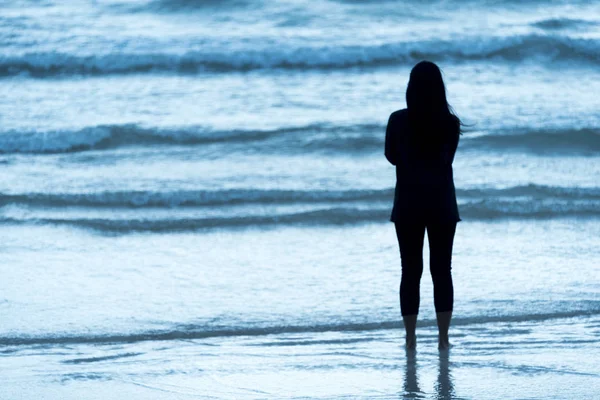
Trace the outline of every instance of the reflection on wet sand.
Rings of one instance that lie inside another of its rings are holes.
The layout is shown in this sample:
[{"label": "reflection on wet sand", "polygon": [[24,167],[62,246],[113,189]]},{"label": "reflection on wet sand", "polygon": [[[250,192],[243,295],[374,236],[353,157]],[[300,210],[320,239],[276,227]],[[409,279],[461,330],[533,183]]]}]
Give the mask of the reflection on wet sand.
[{"label": "reflection on wet sand", "polygon": [[440,352],[439,358],[438,373],[438,377],[437,382],[435,386],[435,392],[437,400],[446,399],[453,399],[455,396],[454,390],[454,386],[452,381],[452,377],[450,369],[450,354],[447,350],[446,352]]},{"label": "reflection on wet sand", "polygon": [[402,398],[410,399],[411,398],[422,398],[423,393],[421,391],[419,387],[417,373],[417,362],[416,351],[407,351],[406,358],[405,375],[403,391]]},{"label": "reflection on wet sand", "polygon": [[[406,358],[404,381],[403,388],[400,399],[422,399],[427,397],[425,392],[422,391],[419,385],[417,369],[418,369],[417,351],[407,351]],[[437,383],[436,381],[433,392],[437,400],[449,400],[455,398],[455,392],[450,369],[450,356],[449,352],[440,352],[439,357]]]}]

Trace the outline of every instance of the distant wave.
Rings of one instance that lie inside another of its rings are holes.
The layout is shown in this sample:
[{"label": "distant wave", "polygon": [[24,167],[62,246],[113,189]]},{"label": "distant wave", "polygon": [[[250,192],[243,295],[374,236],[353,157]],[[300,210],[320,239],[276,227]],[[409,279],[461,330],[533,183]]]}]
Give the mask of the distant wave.
[{"label": "distant wave", "polygon": [[[254,189],[201,190],[155,191],[114,191],[90,193],[46,193],[0,194],[0,206],[15,204],[33,207],[85,207],[104,208],[187,207],[214,207],[244,204],[253,204],[266,206],[278,204],[347,203],[388,202],[394,198],[394,188],[374,190],[362,189],[346,190],[300,190]],[[505,188],[489,188],[457,189],[457,197],[467,201],[480,200],[519,199],[525,197],[532,201],[544,200],[563,201],[600,201],[600,187],[588,188],[547,186],[530,184]]]},{"label": "distant wave", "polygon": [[[19,204],[42,207],[67,207],[71,206],[92,207],[124,207],[129,208],[152,207],[182,207],[225,206],[243,204],[258,204],[262,205],[279,204],[334,202],[380,201],[390,200],[394,194],[393,189],[373,190],[316,190],[312,191],[294,190],[228,189],[224,190],[186,190],[166,192],[146,191],[135,191],[63,194],[64,193],[51,194],[43,193],[21,194],[0,194],[0,206],[11,204]],[[598,195],[600,200],[600,189]]]},{"label": "distant wave", "polygon": [[[223,327],[214,327],[203,325],[184,325],[171,330],[159,330],[129,333],[113,334],[52,335],[36,336],[30,335],[0,336],[0,346],[57,345],[82,344],[133,343],[148,341],[160,341],[183,340],[244,336],[262,336],[278,334],[367,331],[398,329],[402,327],[399,321],[395,320],[384,321],[356,323],[350,322],[328,323],[309,325],[281,325],[259,326]],[[529,322],[582,317],[597,315],[600,311],[597,304],[592,304],[586,309],[545,313],[514,315],[503,315],[472,317],[455,317],[452,321],[453,325],[458,326],[481,325],[485,324]],[[419,325],[430,327],[436,327],[436,320],[422,320]],[[76,363],[95,362],[100,358],[78,359]],[[127,352],[124,356],[136,355]]]},{"label": "distant wave", "polygon": [[566,154],[570,153],[585,154],[591,155],[600,153],[600,129],[584,129],[550,130],[545,131],[535,130],[525,131],[517,129],[515,133],[495,133],[479,136],[465,138],[461,143],[462,147],[471,148],[493,150],[521,150],[536,153],[545,153]]},{"label": "distant wave", "polygon": [[514,197],[513,198],[529,197],[533,200],[541,200],[550,198],[564,200],[600,200],[600,187],[589,188],[571,187],[562,187],[531,184],[527,185],[522,185],[504,188],[486,188],[464,189],[457,189],[457,196],[460,198],[489,198],[493,199]]},{"label": "distant wave", "polygon": [[522,200],[497,198],[489,198],[465,203],[458,205],[462,219],[483,220],[508,219],[542,219],[568,217],[600,217],[600,201],[582,201],[540,200],[536,201],[527,198]]},{"label": "distant wave", "polygon": [[358,209],[354,207],[338,207],[308,211],[294,212],[283,214],[276,214],[222,217],[202,217],[179,219],[114,219],[92,218],[51,218],[43,217],[39,218],[31,217],[24,218],[0,217],[0,222],[6,224],[44,224],[70,226],[109,234],[120,234],[149,232],[158,233],[199,231],[218,228],[252,228],[269,226],[288,225],[349,225],[363,222],[378,221],[384,221],[389,215],[389,209]]},{"label": "distant wave", "polygon": [[[0,224],[35,224],[65,226],[94,231],[103,234],[159,233],[190,232],[217,229],[249,229],[273,226],[316,226],[351,225],[364,223],[385,222],[390,218],[391,202],[387,204],[379,204],[367,203],[324,207],[320,207],[307,211],[253,215],[210,216],[174,217],[159,219],[154,217],[141,215],[128,218],[93,218],[69,217],[69,213],[66,209],[63,217],[36,217],[34,212],[30,212],[24,217],[0,217]],[[533,201],[529,199],[514,199],[492,198],[490,199],[477,199],[460,203],[459,208],[463,220],[533,219],[543,219],[573,217],[600,218],[600,200],[573,201],[554,199],[543,201]]]},{"label": "distant wave", "polygon": [[148,10],[157,12],[172,11],[188,11],[221,8],[227,9],[244,7],[248,6],[252,3],[260,3],[260,0],[154,0],[144,5],[129,7],[134,9],[147,11]]},{"label": "distant wave", "polygon": [[538,21],[531,24],[532,26],[543,29],[550,30],[572,29],[575,28],[585,28],[596,27],[600,24],[596,21],[592,21],[579,19],[563,18],[552,18]]},{"label": "distant wave", "polygon": [[[210,8],[234,9],[253,7],[259,10],[268,11],[264,9],[264,3],[269,3],[262,0],[151,0],[145,3],[129,5],[123,8],[128,11],[178,12],[202,11]],[[514,7],[514,5],[524,6],[525,11],[530,3],[535,5],[540,4],[544,5],[565,3],[572,4],[585,3],[590,0],[531,0],[524,2],[521,0],[473,0],[464,2],[471,7],[501,7],[506,4]],[[393,0],[330,0],[334,2],[343,3],[353,5],[377,5],[393,3]],[[447,6],[445,0],[435,0],[424,3],[430,6],[436,7],[443,6]],[[407,3],[422,5],[418,0],[411,0]],[[112,4],[108,7],[114,7]]]},{"label": "distant wave", "polygon": [[11,131],[0,133],[0,153],[60,153],[90,150],[114,149],[125,146],[161,145],[190,145],[221,142],[233,142],[262,140],[273,135],[285,133],[286,129],[267,131],[211,131],[196,127],[177,129],[146,128],[130,124],[128,125],[102,125],[74,131],[67,130],[23,132]]},{"label": "distant wave", "polygon": [[[215,143],[240,143],[264,141],[268,139],[288,139],[293,143],[295,133],[333,133],[355,134],[353,137],[346,137],[345,141],[330,143],[330,148],[342,147],[353,141],[358,145],[373,147],[382,143],[382,139],[356,136],[361,133],[384,129],[379,125],[368,124],[348,126],[338,126],[327,124],[318,124],[294,127],[286,127],[269,130],[235,130],[225,131],[213,130],[200,127],[170,128],[147,128],[132,124],[123,125],[103,125],[85,128],[78,130],[65,130],[22,132],[13,130],[0,133],[0,153],[8,154],[13,153],[28,153],[35,154],[76,152],[90,150],[104,150],[132,146],[173,145],[197,145]],[[310,137],[299,135],[296,139],[305,140],[304,147],[308,149],[312,146]]]},{"label": "distant wave", "polygon": [[[107,150],[134,146],[173,145],[177,146],[221,143],[229,146],[229,151],[236,151],[235,144],[244,144],[239,150],[247,151],[252,148],[252,143],[256,142],[262,153],[274,152],[279,153],[325,152],[336,153],[358,153],[381,152],[384,145],[385,125],[367,124],[343,126],[324,123],[267,130],[243,130],[221,131],[198,127],[172,128],[149,128],[132,124],[126,125],[110,125],[90,127],[79,130],[65,130],[33,132],[7,131],[0,133],[0,153],[8,154],[17,153],[29,153],[33,154],[77,152],[91,150]],[[600,152],[600,129],[528,130],[516,129],[512,131],[493,132],[477,136],[467,133],[461,137],[461,148],[491,151],[497,150],[506,151],[510,150],[549,154],[569,154],[592,155]]]},{"label": "distant wave", "polygon": [[263,49],[260,43],[245,50],[221,49],[217,48],[178,54],[160,52],[154,53],[116,53],[84,56],[65,53],[27,53],[19,56],[0,56],[0,76],[27,74],[40,77],[62,75],[95,75],[157,72],[166,73],[230,72],[263,69],[287,69],[296,70],[319,69],[335,69],[357,67],[372,67],[394,65],[410,65],[419,60],[446,61],[493,60],[518,61],[533,59],[591,63],[595,65],[600,64],[600,42],[595,39],[572,38],[559,35],[531,35],[506,37],[468,38],[455,41],[432,41],[388,43],[376,45],[336,45],[316,47],[296,47],[283,43],[279,46]]},{"label": "distant wave", "polygon": [[113,355],[105,356],[91,357],[81,358],[69,359],[61,362],[67,364],[83,364],[99,362],[112,360],[124,358],[133,357],[143,354],[138,352],[129,352]]}]

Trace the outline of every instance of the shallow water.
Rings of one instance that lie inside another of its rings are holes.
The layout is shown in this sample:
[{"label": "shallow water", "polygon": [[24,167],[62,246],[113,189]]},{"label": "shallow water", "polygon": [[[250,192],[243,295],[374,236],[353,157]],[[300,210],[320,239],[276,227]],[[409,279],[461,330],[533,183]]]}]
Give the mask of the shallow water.
[{"label": "shallow water", "polygon": [[[55,389],[61,398],[74,398],[92,389],[97,397],[138,387],[132,395],[144,399],[164,396],[221,398],[366,397],[384,398],[413,395],[417,398],[496,398],[501,393],[509,398],[553,398],[592,397],[600,382],[597,363],[600,301],[595,280],[598,239],[584,241],[587,236],[600,237],[596,221],[553,219],[530,224],[512,221],[460,223],[454,257],[456,302],[449,362],[438,358],[430,279],[423,280],[418,354],[414,365],[404,356],[397,304],[399,265],[391,225],[372,224],[338,227],[296,227],[156,235],[96,236],[61,228],[28,228],[28,238],[21,227],[3,230],[3,253],[4,301],[1,307],[6,320],[1,338],[4,375],[11,390],[34,394]],[[30,240],[45,250],[44,260],[35,256]]]}]

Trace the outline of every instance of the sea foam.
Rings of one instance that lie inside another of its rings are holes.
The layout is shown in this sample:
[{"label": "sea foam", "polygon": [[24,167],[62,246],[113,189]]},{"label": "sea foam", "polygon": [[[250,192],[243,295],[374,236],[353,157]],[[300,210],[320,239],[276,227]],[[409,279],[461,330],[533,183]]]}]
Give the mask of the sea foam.
[{"label": "sea foam", "polygon": [[[220,143],[227,145],[244,144],[239,150],[244,151],[258,145],[261,152],[298,153],[323,152],[344,154],[377,152],[382,151],[385,139],[385,126],[376,124],[338,125],[326,123],[298,126],[289,126],[265,130],[249,129],[217,130],[202,126],[172,127],[146,127],[134,124],[93,126],[76,130],[22,131],[12,130],[0,133],[0,152],[5,154],[20,153],[40,154],[49,153],[66,153],[93,150],[111,150],[125,147],[166,146],[193,146]],[[460,142],[461,148],[485,151],[518,151],[549,154],[561,154],[570,153],[584,155],[594,155],[600,153],[600,128],[566,129],[506,128],[501,130],[478,133],[468,132],[462,135]],[[228,151],[236,151],[236,147],[230,147]]]},{"label": "sea foam", "polygon": [[189,51],[181,53],[159,52],[116,52],[101,54],[85,55],[56,52],[36,52],[17,55],[7,55],[0,57],[0,76],[27,74],[35,76],[128,74],[137,73],[186,73],[247,71],[261,69],[284,69],[295,70],[318,69],[339,69],[355,67],[373,67],[398,65],[409,66],[422,59],[429,59],[433,61],[498,61],[519,62],[529,59],[551,60],[596,65],[600,63],[600,43],[597,39],[576,38],[560,35],[525,34],[516,36],[466,37],[452,41],[442,40],[430,40],[410,42],[391,42],[373,45],[354,44],[306,46],[283,42],[279,45],[265,48],[262,40],[256,39],[256,43],[245,44],[244,50],[240,50],[233,44],[197,51]]}]

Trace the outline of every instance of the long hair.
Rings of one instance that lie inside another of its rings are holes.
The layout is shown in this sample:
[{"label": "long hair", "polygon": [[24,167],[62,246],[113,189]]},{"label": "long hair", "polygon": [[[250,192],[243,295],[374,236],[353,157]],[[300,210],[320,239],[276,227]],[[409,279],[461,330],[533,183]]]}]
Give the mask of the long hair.
[{"label": "long hair", "polygon": [[460,135],[461,122],[447,102],[446,91],[441,71],[437,65],[429,61],[421,61],[412,68],[406,94],[406,100],[412,136],[411,140],[423,150],[429,149],[434,150],[449,140],[452,135]]}]

